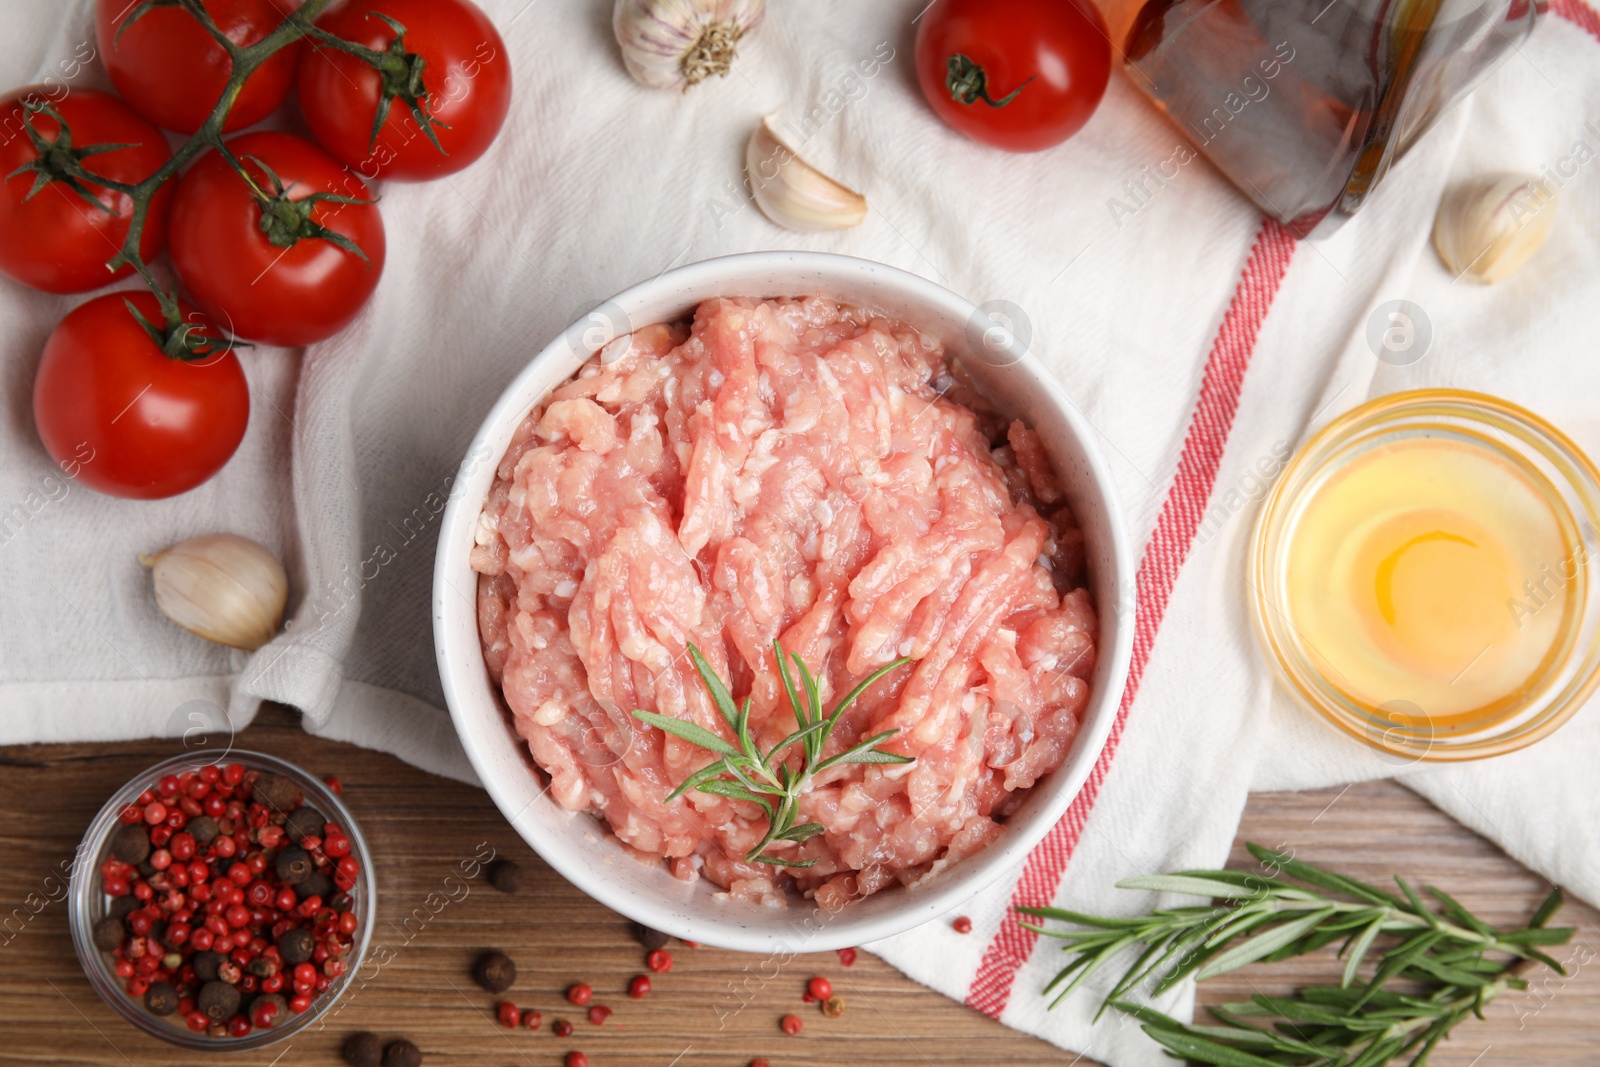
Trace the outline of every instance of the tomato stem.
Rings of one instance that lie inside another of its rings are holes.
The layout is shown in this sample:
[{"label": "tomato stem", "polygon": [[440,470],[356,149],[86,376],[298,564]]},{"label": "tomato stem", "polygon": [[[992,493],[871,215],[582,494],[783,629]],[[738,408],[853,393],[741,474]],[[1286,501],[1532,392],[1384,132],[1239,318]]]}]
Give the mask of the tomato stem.
[{"label": "tomato stem", "polygon": [[450,129],[449,125],[434,118],[429,110],[430,94],[424,82],[425,59],[408,51],[405,44],[406,26],[384,14],[373,10],[369,15],[384,22],[394,34],[385,50],[378,51],[345,39],[314,26],[307,33],[322,47],[329,47],[356,57],[374,68],[381,78],[381,90],[371,129],[368,152],[376,147],[378,137],[396,99],[405,104],[421,131],[441,154],[447,154],[435,132],[435,128]]},{"label": "tomato stem", "polygon": [[999,100],[993,99],[988,92],[987,74],[983,67],[964,54],[956,53],[948,59],[946,86],[955,102],[970,105],[980,99],[992,108],[1001,108],[1011,103],[1035,78],[1030,77]]}]

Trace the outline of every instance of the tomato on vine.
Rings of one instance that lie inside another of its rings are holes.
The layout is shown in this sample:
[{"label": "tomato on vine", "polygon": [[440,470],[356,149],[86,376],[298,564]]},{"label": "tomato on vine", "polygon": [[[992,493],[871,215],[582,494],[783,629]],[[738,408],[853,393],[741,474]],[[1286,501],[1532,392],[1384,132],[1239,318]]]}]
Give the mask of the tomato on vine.
[{"label": "tomato on vine", "polygon": [[[139,114],[162,127],[190,135],[199,130],[222,97],[233,67],[227,53],[194,16],[177,4],[151,3],[146,0],[97,0],[96,39],[113,86]],[[300,45],[295,44],[276,52],[246,79],[225,122],[224,131],[239,130],[262,121],[285,102],[291,89]],[[204,9],[222,33],[237,46],[253,45],[266,37],[300,6],[301,0],[201,0]]]},{"label": "tomato on vine", "polygon": [[349,324],[376,288],[385,264],[386,242],[383,222],[365,184],[312,143],[290,134],[270,131],[242,135],[225,143],[249,181],[217,150],[204,155],[183,179],[173,206],[170,233],[170,254],[184,287],[204,313],[239,337],[277,345],[300,346],[323,340]]},{"label": "tomato on vine", "polygon": [[457,172],[479,158],[494,141],[509,111],[512,79],[507,48],[489,18],[471,0],[367,0],[340,5],[318,19],[315,26],[349,44],[348,50],[324,41],[310,44],[301,59],[297,79],[301,111],[315,139],[336,158],[370,179],[426,180]]},{"label": "tomato on vine", "polygon": [[73,464],[78,482],[109,495],[145,499],[173,496],[202,484],[223,467],[241,442],[248,419],[250,391],[236,355],[215,341],[216,331],[192,309],[180,304],[181,324],[169,330],[157,296],[140,291],[110,293],[90,300],[67,315],[48,339],[34,386],[33,409],[38,432],[49,455],[64,466]]},{"label": "tomato on vine", "polygon": [[[47,88],[35,86],[16,91],[0,99],[0,121],[9,138],[0,144],[0,174],[5,176],[0,198],[0,272],[30,287],[54,293],[77,293],[97,289],[133,272],[130,265],[113,272],[106,268],[126,239],[135,204],[130,196],[69,174],[68,166],[126,185],[136,184],[157,171],[171,156],[164,135],[111,94],[76,88],[52,103]],[[148,260],[158,254],[165,240],[171,189],[163,188],[152,198],[140,238],[140,253]]]},{"label": "tomato on vine", "polygon": [[1104,20],[1092,0],[935,0],[922,16],[916,39],[915,60],[919,83],[930,106],[949,125],[974,140],[1012,151],[1037,151],[1055,146],[1077,132],[1091,117],[1107,87],[1111,63],[1111,45]]}]

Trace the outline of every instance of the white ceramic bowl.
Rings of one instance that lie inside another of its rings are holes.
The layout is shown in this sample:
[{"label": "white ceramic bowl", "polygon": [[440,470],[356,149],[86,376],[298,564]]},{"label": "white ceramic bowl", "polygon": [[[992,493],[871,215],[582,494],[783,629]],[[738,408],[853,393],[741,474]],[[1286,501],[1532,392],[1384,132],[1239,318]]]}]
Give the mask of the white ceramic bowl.
[{"label": "white ceramic bowl", "polygon": [[[1132,645],[1134,564],[1112,480],[1089,425],[1058,382],[1005,327],[1005,307],[977,306],[930,281],[888,266],[839,255],[803,252],[758,252],[718,258],[674,269],[616,295],[552,342],[512,381],[483,423],[459,472],[441,527],[433,595],[436,652],[445,695],[465,751],[493,800],[523,838],[556,870],[607,907],[667,934],[721,947],[750,951],[824,951],[868,942],[910,929],[955,908],[1017,864],[1047,833],[1077,796],[1107,740],[1123,690]],[[476,614],[477,577],[468,564],[475,526],[501,454],[530,409],[609,340],[649,324],[682,318],[702,300],[716,296],[762,297],[816,295],[875,308],[943,340],[1001,412],[1024,420],[1040,432],[1086,537],[1091,589],[1099,616],[1098,659],[1082,729],[1065,764],[1038,784],[992,845],[915,889],[892,887],[828,915],[800,900],[780,909],[717,899],[712,884],[677,882],[660,866],[638,862],[590,815],[567,812],[550,799],[482,659]]]}]

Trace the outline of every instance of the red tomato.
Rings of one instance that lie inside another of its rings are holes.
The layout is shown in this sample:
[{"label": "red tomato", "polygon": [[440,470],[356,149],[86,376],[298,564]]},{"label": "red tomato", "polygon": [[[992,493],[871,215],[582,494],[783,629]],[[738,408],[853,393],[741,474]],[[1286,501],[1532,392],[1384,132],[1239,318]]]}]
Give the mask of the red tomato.
[{"label": "red tomato", "polygon": [[[47,104],[67,123],[74,152],[98,144],[127,144],[135,147],[80,156],[82,166],[90,172],[127,184],[139,183],[167,162],[171,154],[163,134],[111,94],[76,88],[53,103],[45,86],[20,89],[0,100],[0,175],[10,175],[0,196],[0,272],[31,287],[55,293],[76,293],[97,289],[133,271],[126,266],[114,274],[105,268],[126,239],[133,206],[129,196],[92,184],[86,188],[104,209],[94,206],[66,182],[57,179],[30,196],[39,172],[30,168],[40,157],[25,129],[23,100]],[[139,248],[146,261],[153,259],[164,245],[173,183],[168,183],[153,197]],[[45,113],[35,113],[32,124],[40,136],[60,147],[60,124]]]},{"label": "red tomato", "polygon": [[266,232],[283,211],[287,224],[296,221],[296,208],[316,193],[371,199],[367,186],[308,140],[280,132],[255,132],[229,140],[227,146],[269,198],[276,190],[262,163],[282,182],[287,203],[265,207],[252,189],[218,152],[206,153],[184,177],[173,206],[170,228],[170,254],[184,287],[205,314],[237,336],[276,345],[301,346],[327,338],[347,325],[374,292],[384,268],[386,245],[383,221],[375,204],[345,204],[324,200],[309,209],[309,228],[324,227],[356,244],[366,255],[366,260],[322,236],[295,236],[291,227],[276,235]]},{"label": "red tomato", "polygon": [[[168,358],[125,307],[129,300],[157,327],[163,322],[156,297],[142,291],[109,293],[93,299],[68,314],[48,339],[33,389],[34,418],[45,449],[65,469],[76,468],[76,480],[109,495],[145,499],[173,496],[202,484],[223,467],[241,442],[248,420],[249,390],[236,355],[227,352],[191,361]],[[185,321],[201,324],[198,314],[184,306]]]},{"label": "red tomato", "polygon": [[318,26],[340,37],[378,51],[390,51],[396,32],[373,12],[384,14],[407,29],[398,52],[421,59],[425,113],[438,122],[433,131],[444,153],[429,140],[404,99],[396,96],[375,144],[371,133],[385,85],[405,84],[404,58],[395,55],[396,73],[386,76],[356,57],[325,46],[310,46],[301,60],[297,79],[301,110],[314,136],[332,155],[370,179],[427,180],[460,171],[481,156],[496,138],[509,110],[512,76],[505,44],[484,12],[467,0],[353,0],[317,19]]},{"label": "red tomato", "polygon": [[[227,53],[192,15],[176,6],[152,8],[133,21],[128,20],[140,4],[134,0],[98,0],[96,21],[97,41],[113,86],[138,113],[165,128],[191,135],[199,129],[222,96],[232,69]],[[247,79],[224,126],[225,131],[239,130],[261,121],[278,108],[289,95],[300,44],[292,45],[274,54]],[[255,44],[277,28],[302,0],[203,0],[204,9],[232,41],[241,46]]]},{"label": "red tomato", "polygon": [[1110,79],[1111,47],[1104,20],[1091,0],[935,0],[919,22],[915,58],[920,85],[932,109],[952,127],[975,140],[1012,151],[1037,151],[1057,145],[1079,130],[1090,119]]}]

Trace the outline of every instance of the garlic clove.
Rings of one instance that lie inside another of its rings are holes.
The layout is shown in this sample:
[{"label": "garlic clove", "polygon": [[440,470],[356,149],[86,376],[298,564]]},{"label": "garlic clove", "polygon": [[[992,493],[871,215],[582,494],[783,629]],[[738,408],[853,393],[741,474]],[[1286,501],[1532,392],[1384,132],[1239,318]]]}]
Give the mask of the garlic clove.
[{"label": "garlic clove", "polygon": [[798,232],[819,232],[858,226],[866,217],[868,205],[864,197],[825,174],[801,158],[781,140],[773,126],[772,116],[768,116],[758,125],[747,142],[745,161],[747,178],[753,199],[763,214],[779,226]]},{"label": "garlic clove", "polygon": [[617,0],[613,12],[613,29],[627,70],[636,82],[651,88],[687,90],[710,76],[725,77],[736,57],[738,43],[760,25],[765,13],[765,0]]},{"label": "garlic clove", "polygon": [[1539,251],[1552,231],[1557,213],[1557,193],[1539,176],[1508,174],[1465,183],[1450,189],[1440,203],[1432,234],[1433,245],[1443,263],[1455,278],[1466,277],[1483,284],[1497,283],[1519,270]]},{"label": "garlic clove", "polygon": [[288,593],[287,578],[282,564],[268,549],[253,540],[232,534],[214,534],[191,538],[152,555],[141,555],[140,561],[152,569],[156,605],[177,625],[207,640],[230,647],[254,651],[269,642],[281,629]]}]

